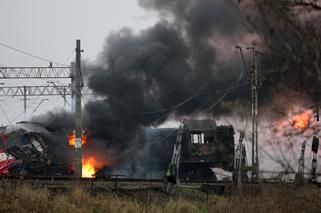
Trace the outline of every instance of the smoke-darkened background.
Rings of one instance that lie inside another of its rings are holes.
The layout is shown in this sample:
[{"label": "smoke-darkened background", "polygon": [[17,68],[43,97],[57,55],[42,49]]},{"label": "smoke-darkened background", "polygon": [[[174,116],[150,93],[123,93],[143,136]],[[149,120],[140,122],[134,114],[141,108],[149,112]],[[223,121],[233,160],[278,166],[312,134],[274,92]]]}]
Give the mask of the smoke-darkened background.
[{"label": "smoke-darkened background", "polygon": [[[273,101],[273,98],[283,93],[294,102],[302,97],[311,104],[318,103],[321,78],[320,59],[321,42],[320,29],[316,23],[320,18],[320,13],[312,8],[277,3],[273,4],[266,1],[186,0],[138,0],[139,5],[156,13],[160,21],[153,26],[140,32],[135,32],[126,27],[107,36],[104,46],[96,61],[86,65],[90,76],[86,81],[89,87],[98,98],[87,103],[84,108],[84,124],[90,131],[92,138],[97,140],[103,147],[116,147],[115,150],[129,150],[133,145],[144,147],[146,137],[140,130],[144,127],[156,126],[169,119],[179,119],[183,117],[193,117],[201,115],[216,116],[231,114],[246,108],[250,91],[248,78],[236,45],[243,46],[248,73],[250,69],[250,56],[245,48],[251,45],[251,41],[255,39],[263,53],[259,64],[260,76],[260,106],[264,109],[268,108],[282,115],[287,113],[283,103]],[[290,104],[285,97],[285,104]],[[66,119],[58,114],[58,118]]]},{"label": "smoke-darkened background", "polygon": [[[89,87],[103,99],[88,103],[85,108],[88,113],[88,126],[99,135],[107,138],[125,134],[136,129],[140,126],[156,125],[166,120],[167,116],[161,117],[165,114],[189,115],[211,105],[223,92],[215,94],[217,91],[227,89],[238,79],[244,70],[239,65],[239,60],[236,56],[234,46],[239,42],[244,42],[246,32],[241,12],[233,3],[224,1],[201,1],[160,1],[139,1],[141,6],[155,10],[160,13],[160,21],[152,27],[138,33],[133,33],[130,29],[126,28],[107,36],[103,51],[99,54],[98,62],[88,81]],[[240,87],[228,96],[226,100],[244,97],[248,94],[246,86]],[[168,113],[173,107],[194,95],[196,91],[201,93],[180,107],[175,108],[172,114]]]}]

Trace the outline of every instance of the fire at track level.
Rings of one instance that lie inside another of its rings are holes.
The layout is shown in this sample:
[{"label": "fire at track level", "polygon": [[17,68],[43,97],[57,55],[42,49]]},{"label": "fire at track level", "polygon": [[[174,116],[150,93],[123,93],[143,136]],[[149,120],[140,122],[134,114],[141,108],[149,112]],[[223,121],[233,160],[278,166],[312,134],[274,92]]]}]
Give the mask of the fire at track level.
[{"label": "fire at track level", "polygon": [[95,176],[96,170],[94,166],[96,161],[94,157],[84,158],[83,156],[82,163],[83,164],[82,171],[82,177],[85,178],[94,178]]},{"label": "fire at track level", "polygon": [[[83,156],[82,163],[82,177],[85,178],[94,178],[95,176],[96,171],[95,167],[96,159],[92,156]],[[68,142],[70,146],[74,146],[75,144],[75,131],[73,131],[68,137]],[[83,133],[82,136],[82,145],[86,145],[87,141],[87,137],[85,133]]]}]

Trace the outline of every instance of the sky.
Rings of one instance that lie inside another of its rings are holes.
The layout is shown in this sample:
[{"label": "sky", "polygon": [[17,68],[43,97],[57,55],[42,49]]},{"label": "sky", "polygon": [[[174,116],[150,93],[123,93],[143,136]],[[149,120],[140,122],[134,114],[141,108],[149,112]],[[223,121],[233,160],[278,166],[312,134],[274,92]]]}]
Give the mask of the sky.
[{"label": "sky", "polygon": [[[76,39],[80,39],[83,51],[81,59],[93,61],[102,49],[105,39],[110,32],[118,30],[126,26],[131,28],[136,32],[154,24],[157,19],[156,15],[139,7],[136,0],[30,0],[0,0],[0,24],[1,28],[0,39],[0,43],[7,45],[50,60],[56,62],[69,65],[74,58],[74,53]],[[0,97],[0,125],[3,125],[25,119],[21,114],[23,110],[23,104],[20,98],[4,97]],[[0,65],[5,66],[49,66],[48,62],[33,58],[0,46]],[[36,111],[33,112],[43,98],[39,97],[37,98],[30,98],[29,102],[27,118],[63,106],[63,102],[61,97],[50,98],[50,100],[43,101]],[[5,83],[5,85],[38,85],[42,84],[47,85],[46,81],[28,81],[4,80],[0,79],[0,83]]]}]

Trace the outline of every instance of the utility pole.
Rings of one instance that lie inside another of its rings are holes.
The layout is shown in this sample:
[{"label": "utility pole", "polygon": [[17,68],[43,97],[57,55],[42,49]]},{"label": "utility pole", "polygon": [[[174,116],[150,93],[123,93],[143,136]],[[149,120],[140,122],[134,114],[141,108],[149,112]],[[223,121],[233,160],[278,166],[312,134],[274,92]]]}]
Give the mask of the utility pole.
[{"label": "utility pole", "polygon": [[76,135],[75,142],[75,176],[81,178],[82,176],[82,130],[81,121],[82,123],[81,116],[81,97],[82,81],[81,76],[82,78],[81,71],[81,51],[82,53],[80,40],[76,40],[76,63],[75,84],[75,100],[76,103],[75,108],[75,137]]},{"label": "utility pole", "polygon": [[258,52],[256,49],[256,44],[254,40],[252,46],[252,47],[247,49],[252,49],[252,63],[250,76],[251,82],[251,93],[252,123],[252,179],[258,179],[259,177],[259,170],[258,151],[258,122],[257,118],[258,112],[258,86],[257,65],[257,60]]},{"label": "utility pole", "polygon": [[299,164],[298,171],[295,177],[295,181],[299,183],[303,183],[304,181],[304,175],[305,159],[305,149],[307,141],[304,141],[302,145],[301,152],[299,160]]},{"label": "utility pole", "polygon": [[311,177],[312,175],[311,179],[312,181],[316,181],[316,177],[317,163],[317,154],[319,147],[319,138],[315,136],[313,136],[312,145],[311,149],[313,156],[311,170]]},{"label": "utility pole", "polygon": [[75,79],[76,81],[75,75],[76,77],[76,67],[74,62],[71,62],[70,70],[71,76],[71,92],[72,90],[71,97],[71,112],[74,113],[75,113],[75,107],[76,103],[75,102],[76,86]]},{"label": "utility pole", "polygon": [[243,150],[243,146],[242,142],[245,136],[245,131],[240,131],[239,143],[238,146],[237,150],[238,152],[237,161],[237,165],[236,165],[238,170],[237,173],[237,184],[238,188],[240,188],[242,183],[242,173],[244,168],[242,168],[244,159],[243,158],[243,152],[246,150]]}]

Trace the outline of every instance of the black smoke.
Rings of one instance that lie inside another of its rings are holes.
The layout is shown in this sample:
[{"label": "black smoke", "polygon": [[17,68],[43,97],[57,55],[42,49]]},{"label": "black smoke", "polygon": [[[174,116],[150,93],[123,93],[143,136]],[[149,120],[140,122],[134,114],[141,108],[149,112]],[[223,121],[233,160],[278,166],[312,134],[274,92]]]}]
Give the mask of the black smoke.
[{"label": "black smoke", "polygon": [[[264,0],[249,3],[250,10],[235,1],[217,0],[138,0],[139,5],[159,15],[159,22],[139,32],[135,32],[126,27],[107,36],[104,46],[95,63],[87,67],[89,71],[88,86],[98,98],[87,103],[84,112],[84,125],[89,129],[92,142],[86,148],[91,153],[99,153],[99,157],[106,156],[108,172],[127,174],[131,176],[143,176],[152,170],[165,170],[168,163],[153,163],[172,151],[171,147],[161,151],[164,145],[151,147],[158,153],[151,153],[149,145],[161,131],[157,130],[157,134],[145,127],[155,126],[171,118],[193,117],[203,113],[209,116],[217,116],[239,110],[247,111],[241,101],[249,99],[248,76],[245,75],[240,55],[236,55],[235,45],[249,46],[255,34],[263,51],[262,63],[259,64],[260,74],[260,101],[265,100],[265,104],[260,106],[260,114],[265,112],[270,119],[273,114],[287,115],[290,104],[296,105],[293,100],[302,100],[303,105],[308,103],[306,96],[311,97],[318,103],[320,95],[320,30],[315,25],[314,19],[303,21],[285,5],[267,4]],[[48,114],[45,120],[49,120],[54,125],[65,127],[72,126],[72,122],[66,122],[67,114]],[[239,86],[225,96],[225,90],[236,83]],[[277,95],[281,93],[288,97],[287,101],[278,101]],[[206,109],[217,102],[211,111]],[[272,95],[273,101],[266,101]],[[171,135],[171,140],[175,140],[175,135]]]},{"label": "black smoke", "polygon": [[[203,113],[210,116],[224,112],[230,112],[222,102],[237,101],[248,98],[249,89],[247,77],[244,73],[240,57],[236,52],[235,45],[248,42],[245,21],[241,9],[231,1],[219,0],[164,0],[138,0],[139,4],[147,10],[152,10],[159,15],[159,22],[139,32],[135,32],[126,27],[109,35],[106,39],[103,49],[94,64],[86,65],[87,69],[90,73],[86,82],[97,98],[88,102],[85,106],[83,124],[89,130],[92,143],[87,145],[87,150],[92,146],[94,150],[106,150],[106,154],[109,161],[115,161],[114,172],[125,171],[140,174],[146,173],[144,163],[148,154],[148,142],[151,136],[145,128],[158,125],[170,118],[192,117]],[[73,122],[64,122],[68,115],[59,113],[52,113],[42,118],[56,125],[66,127]],[[236,85],[235,90],[225,90]],[[208,108],[213,105],[213,109]]]},{"label": "black smoke", "polygon": [[[170,116],[182,116],[200,112],[213,103],[224,93],[220,91],[230,87],[240,76],[244,70],[237,63],[240,59],[236,57],[234,46],[243,40],[246,32],[240,9],[229,1],[219,1],[203,0],[199,1],[185,0],[168,1],[140,0],[139,4],[147,9],[158,11],[161,20],[153,26],[137,33],[128,28],[124,28],[109,35],[102,51],[88,81],[88,85],[101,99],[89,102],[85,107],[88,116],[87,125],[97,136],[107,139],[123,136],[129,141],[126,137],[128,133],[136,130],[143,126],[154,126],[163,122]],[[245,97],[248,93],[248,88],[244,86],[238,88],[223,100],[227,101]],[[176,105],[193,96],[196,92],[201,93],[177,108]],[[245,75],[242,82],[246,81]]]}]

